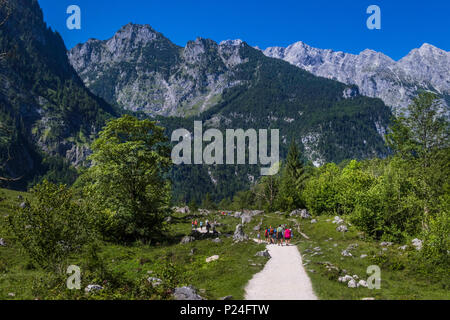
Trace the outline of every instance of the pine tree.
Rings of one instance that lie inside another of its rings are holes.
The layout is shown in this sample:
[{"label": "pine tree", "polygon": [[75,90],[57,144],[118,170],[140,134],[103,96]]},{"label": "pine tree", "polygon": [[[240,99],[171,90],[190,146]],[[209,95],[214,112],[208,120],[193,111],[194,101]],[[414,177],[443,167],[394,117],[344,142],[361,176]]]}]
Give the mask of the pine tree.
[{"label": "pine tree", "polygon": [[300,151],[295,141],[292,141],[289,150],[285,165],[282,172],[279,196],[277,201],[279,209],[284,210],[291,210],[305,206],[304,205],[301,196],[301,191],[303,187],[305,179],[305,172],[303,164],[302,164]]}]

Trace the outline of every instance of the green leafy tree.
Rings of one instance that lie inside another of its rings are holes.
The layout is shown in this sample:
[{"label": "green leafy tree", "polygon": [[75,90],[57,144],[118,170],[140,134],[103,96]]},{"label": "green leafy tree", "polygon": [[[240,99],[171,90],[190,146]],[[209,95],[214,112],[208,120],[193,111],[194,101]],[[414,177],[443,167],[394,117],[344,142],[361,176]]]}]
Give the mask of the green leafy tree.
[{"label": "green leafy tree", "polygon": [[450,148],[449,141],[450,123],[446,115],[444,106],[441,103],[439,98],[433,93],[426,92],[419,95],[407,109],[405,114],[401,115],[395,119],[390,133],[387,137],[387,142],[390,148],[395,151],[396,155],[408,161],[410,171],[415,173],[416,178],[419,185],[417,196],[425,200],[423,204],[423,215],[422,224],[424,229],[428,229],[428,220],[431,216],[439,211],[438,205],[439,205],[438,199],[443,195],[443,185],[449,178],[449,154]]},{"label": "green leafy tree", "polygon": [[109,122],[92,146],[93,153],[90,158],[93,165],[84,175],[85,186],[84,190],[87,197],[99,212],[99,225],[105,234],[113,239],[122,241],[149,240],[160,233],[164,218],[169,214],[170,184],[166,176],[170,164],[169,149],[163,132],[163,128],[156,125],[152,120],[139,120],[131,116],[127,115]]},{"label": "green leafy tree", "polygon": [[35,263],[44,268],[53,271],[63,272],[65,265],[70,254],[80,251],[92,236],[90,221],[87,214],[88,209],[82,202],[74,200],[72,191],[63,185],[56,185],[45,181],[31,190],[33,201],[27,202],[25,207],[20,209],[14,214],[9,216],[9,223],[16,240]]}]

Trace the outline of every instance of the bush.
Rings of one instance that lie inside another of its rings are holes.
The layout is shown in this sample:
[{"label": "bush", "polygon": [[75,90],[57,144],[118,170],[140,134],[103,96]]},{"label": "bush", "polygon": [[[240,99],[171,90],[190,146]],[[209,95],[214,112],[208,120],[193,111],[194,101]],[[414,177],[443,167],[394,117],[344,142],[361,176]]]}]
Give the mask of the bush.
[{"label": "bush", "polygon": [[92,237],[90,225],[86,208],[80,202],[74,201],[71,190],[62,185],[56,185],[44,180],[44,182],[36,186],[31,192],[33,196],[33,201],[27,202],[25,208],[19,208],[16,213],[9,216],[9,223],[12,232],[16,240],[22,247],[29,256],[33,262],[44,268],[63,272],[64,264],[70,254],[81,250],[83,246]]}]

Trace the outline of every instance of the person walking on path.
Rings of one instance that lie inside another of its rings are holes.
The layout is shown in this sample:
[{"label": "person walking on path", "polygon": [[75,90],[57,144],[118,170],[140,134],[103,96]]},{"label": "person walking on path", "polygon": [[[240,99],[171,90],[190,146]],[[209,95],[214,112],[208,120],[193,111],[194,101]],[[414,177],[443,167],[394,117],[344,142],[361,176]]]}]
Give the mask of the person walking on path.
[{"label": "person walking on path", "polygon": [[283,236],[285,236],[286,246],[289,246],[290,245],[291,233],[291,228],[290,230],[289,226],[287,226],[285,231],[285,235]]},{"label": "person walking on path", "polygon": [[200,221],[200,231],[202,231],[203,227],[203,223],[204,222]]},{"label": "person walking on path", "polygon": [[281,245],[282,247],[283,243],[283,229],[281,225],[279,225],[279,227],[277,229],[277,241],[279,246]]},{"label": "person walking on path", "polygon": [[198,222],[196,219],[194,222],[194,226],[195,230],[197,230]]},{"label": "person walking on path", "polygon": [[206,222],[206,229],[208,234],[210,231],[210,227],[211,227],[209,223],[209,221]]},{"label": "person walking on path", "polygon": [[258,243],[261,243],[261,233],[259,230],[257,236]]},{"label": "person walking on path", "polygon": [[276,244],[276,229],[272,227],[270,228],[271,242],[272,244]]},{"label": "person walking on path", "polygon": [[264,236],[265,234],[265,240],[268,245],[269,243],[269,228],[267,227],[266,226],[265,231]]}]

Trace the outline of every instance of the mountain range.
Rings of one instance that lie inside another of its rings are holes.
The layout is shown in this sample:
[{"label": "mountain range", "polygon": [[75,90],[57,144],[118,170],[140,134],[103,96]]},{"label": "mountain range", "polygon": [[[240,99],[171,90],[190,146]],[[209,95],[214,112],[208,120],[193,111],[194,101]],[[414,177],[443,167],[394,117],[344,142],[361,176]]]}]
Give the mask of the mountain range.
[{"label": "mountain range", "polygon": [[356,55],[337,51],[314,48],[302,42],[297,42],[285,48],[281,47],[269,47],[263,51],[266,56],[281,59],[318,76],[329,78],[348,84],[354,84],[358,86],[362,95],[380,98],[389,106],[393,108],[394,112],[400,111],[410,104],[413,98],[421,91],[425,90],[434,92],[441,96],[446,107],[450,104],[450,52],[438,48],[426,43],[417,49],[413,49],[410,53],[397,62],[382,53],[367,49]]},{"label": "mountain range", "polygon": [[[362,63],[353,74],[349,71],[345,79],[325,73],[325,66],[337,73],[339,69],[328,63],[320,63],[325,56],[339,64],[337,55],[342,55],[346,62],[341,69],[350,71],[350,58],[381,67],[370,70],[367,82],[390,84],[382,71],[390,60],[383,55],[369,52],[356,56],[328,51],[303,59],[291,49],[271,48],[263,52],[240,40],[230,40],[219,43],[209,39],[198,38],[181,47],[173,43],[161,33],[146,25],[126,24],[108,40],[92,39],[67,51],[62,38],[46,25],[37,0],[11,0],[11,16],[0,29],[0,52],[8,53],[0,65],[1,88],[0,93],[0,165],[0,175],[23,178],[18,182],[10,182],[9,187],[22,188],[43,178],[70,183],[77,176],[72,166],[88,165],[86,158],[90,153],[90,144],[107,120],[128,112],[142,118],[152,118],[164,126],[169,137],[172,130],[182,127],[192,131],[193,120],[202,120],[205,127],[214,127],[223,130],[230,128],[280,129],[281,155],[285,156],[289,143],[294,140],[302,149],[305,158],[316,165],[353,158],[360,159],[386,156],[389,152],[384,143],[384,137],[392,114],[390,106],[395,108],[403,105],[420,89],[429,89],[438,92],[444,97],[447,93],[449,80],[445,73],[448,68],[441,55],[434,60],[423,58],[433,70],[423,76],[423,81],[403,87],[409,88],[398,102],[391,103],[388,97],[395,98],[395,92],[385,96],[374,92],[368,94],[358,79],[366,77]],[[227,197],[257,181],[259,168],[252,166],[175,166],[171,173],[177,200],[201,199],[208,191],[214,200]],[[291,56],[299,58],[305,66],[316,65],[317,69],[306,70],[286,58]],[[413,60],[418,54],[413,54],[402,65],[415,69]],[[0,8],[0,16],[7,16],[6,8]],[[430,55],[441,51],[432,49]],[[444,70],[439,79],[439,68]],[[413,78],[405,75],[405,81]]]}]

